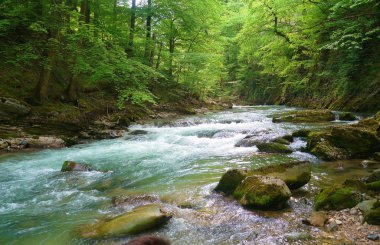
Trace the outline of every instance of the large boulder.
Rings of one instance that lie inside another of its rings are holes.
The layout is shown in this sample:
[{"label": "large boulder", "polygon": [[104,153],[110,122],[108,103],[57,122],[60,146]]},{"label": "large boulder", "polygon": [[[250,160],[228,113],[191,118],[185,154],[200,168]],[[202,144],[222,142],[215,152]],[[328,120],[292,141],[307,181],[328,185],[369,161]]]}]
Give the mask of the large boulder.
[{"label": "large boulder", "polygon": [[330,142],[335,146],[346,150],[351,158],[359,158],[371,156],[376,151],[380,150],[380,139],[376,136],[375,132],[374,132],[369,129],[364,127],[350,126],[342,126],[340,127],[334,127],[331,132],[331,137]]},{"label": "large boulder", "polygon": [[30,106],[25,103],[12,98],[0,97],[0,120],[7,120],[25,116],[29,114],[31,110]]},{"label": "large boulder", "polygon": [[226,172],[222,177],[215,189],[215,191],[219,192],[223,192],[224,194],[229,195],[233,194],[233,193],[237,187],[248,175],[248,171],[244,170],[235,169],[231,169]]},{"label": "large boulder", "polygon": [[167,212],[163,211],[163,209],[160,205],[156,204],[149,204],[142,206],[136,208],[131,211],[118,216],[110,220],[105,221],[101,221],[97,223],[84,228],[80,232],[81,237],[86,238],[100,238],[115,237],[119,237],[127,235],[136,234],[158,228],[167,223],[172,216]]},{"label": "large boulder", "polygon": [[257,147],[261,152],[272,153],[292,153],[292,150],[287,146],[283,144],[277,143],[273,142],[275,143],[262,143],[257,145]]},{"label": "large boulder", "polygon": [[286,205],[287,200],[291,197],[291,193],[285,182],[280,179],[273,177],[268,176],[252,175],[244,179],[234,192],[234,196],[244,207],[257,209],[268,210],[278,210],[284,208]]},{"label": "large boulder", "polygon": [[311,166],[310,162],[306,161],[299,161],[301,162],[296,162],[273,165],[266,166],[255,170],[250,171],[249,174],[262,175],[276,177],[284,181],[288,187],[292,190],[297,189],[303,186],[309,182],[311,178]]},{"label": "large boulder", "polygon": [[72,161],[65,161],[62,166],[61,171],[62,172],[75,172],[86,171],[90,171],[92,170],[91,167],[86,164],[79,163]]},{"label": "large boulder", "polygon": [[353,207],[357,205],[361,200],[360,193],[356,189],[352,188],[344,188],[330,187],[325,189],[324,189],[315,197],[314,204],[314,209],[318,211],[319,210],[340,210]]},{"label": "large boulder", "polygon": [[301,110],[299,111],[289,112],[273,118],[273,122],[277,123],[278,122],[296,122],[294,123],[301,122],[326,122],[335,120],[335,116],[332,112],[331,110]]},{"label": "large boulder", "polygon": [[375,152],[380,150],[380,139],[376,134],[372,127],[367,127],[357,124],[359,125],[337,126],[325,132],[313,132],[308,135],[307,148],[311,153],[324,160],[336,160],[356,158],[364,158],[372,156]]}]

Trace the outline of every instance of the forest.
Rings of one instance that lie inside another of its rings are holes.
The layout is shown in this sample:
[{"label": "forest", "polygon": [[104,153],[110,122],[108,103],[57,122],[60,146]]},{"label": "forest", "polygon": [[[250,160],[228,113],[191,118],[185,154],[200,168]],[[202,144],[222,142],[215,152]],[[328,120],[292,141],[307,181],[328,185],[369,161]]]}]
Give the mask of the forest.
[{"label": "forest", "polygon": [[378,244],[380,219],[380,2],[376,0],[40,0],[0,0],[0,244],[121,244],[125,245],[214,244]]},{"label": "forest", "polygon": [[260,104],[288,104],[309,107],[372,111],[379,110],[380,83],[379,65],[380,6],[376,0],[296,1],[264,0],[260,1],[238,0],[221,1],[215,0],[174,1],[168,0],[134,1],[111,0],[25,1],[2,0],[1,6],[0,27],[1,65],[1,96],[20,99],[35,105],[51,102],[78,103],[79,98],[86,98],[86,94],[96,91],[116,99],[119,109],[130,103],[143,107],[164,101],[191,97],[202,101],[212,98],[229,98]]}]

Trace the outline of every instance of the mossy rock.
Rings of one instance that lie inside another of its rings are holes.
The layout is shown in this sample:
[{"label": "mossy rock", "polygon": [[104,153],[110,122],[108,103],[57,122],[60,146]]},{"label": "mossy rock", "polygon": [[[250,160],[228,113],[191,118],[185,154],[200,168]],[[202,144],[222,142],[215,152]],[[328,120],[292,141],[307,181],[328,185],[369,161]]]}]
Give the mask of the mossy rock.
[{"label": "mossy rock", "polygon": [[291,135],[285,135],[280,138],[282,138],[288,141],[289,142],[293,142],[294,141],[294,137]]},{"label": "mossy rock", "polygon": [[72,161],[65,161],[62,166],[61,171],[62,172],[69,172],[86,171],[92,171],[92,168],[86,164],[79,163]]},{"label": "mossy rock", "polygon": [[372,158],[377,161],[380,161],[380,152],[375,152]]},{"label": "mossy rock", "polygon": [[263,141],[255,138],[251,136],[246,136],[246,137],[242,139],[235,144],[235,147],[251,147],[261,143],[263,143]]},{"label": "mossy rock", "polygon": [[233,170],[228,170],[222,177],[215,189],[215,191],[219,192],[223,192],[224,194],[229,195],[233,194],[233,193],[239,184],[248,176],[248,172],[246,170],[232,169]]},{"label": "mossy rock", "polygon": [[360,194],[353,188],[341,188],[331,187],[323,190],[315,197],[314,204],[314,209],[318,211],[319,210],[340,210],[353,207],[358,204],[361,200]]},{"label": "mossy rock", "polygon": [[362,158],[372,156],[373,153],[380,150],[380,139],[376,136],[375,132],[367,128],[354,126],[341,126],[332,128],[331,136],[329,140],[333,146],[343,149],[348,152],[350,158]]},{"label": "mossy rock", "polygon": [[291,197],[291,193],[285,182],[280,179],[273,177],[268,176],[252,175],[244,179],[234,192],[234,196],[244,207],[256,209],[269,210],[278,210],[284,208],[288,199]]},{"label": "mossy rock", "polygon": [[380,192],[380,180],[378,181],[371,182],[366,184],[367,189],[373,191],[377,193],[378,192]]},{"label": "mossy rock", "polygon": [[343,187],[347,187],[352,188],[358,190],[362,192],[366,192],[367,190],[366,184],[360,179],[348,179],[343,183]]},{"label": "mossy rock", "polygon": [[168,213],[163,211],[161,206],[157,204],[150,204],[142,206],[136,208],[131,211],[116,217],[110,220],[105,221],[101,221],[93,225],[90,225],[80,230],[80,236],[83,238],[91,238],[95,239],[111,237],[119,237],[127,235],[136,234],[154,229],[159,228],[163,225],[168,222],[171,217]]},{"label": "mossy rock", "polygon": [[278,138],[274,140],[273,141],[273,142],[286,145],[290,145],[290,142],[287,140],[283,138]]},{"label": "mossy rock", "polygon": [[319,158],[323,160],[330,161],[343,159],[347,159],[348,155],[346,151],[340,148],[338,148],[334,146],[328,141],[323,141],[321,142],[320,142],[314,147],[310,150],[310,154],[311,153]]},{"label": "mossy rock", "polygon": [[257,147],[261,152],[272,153],[292,153],[292,150],[287,146],[283,144],[277,143],[260,143],[262,144],[258,144]]},{"label": "mossy rock", "polygon": [[273,122],[277,123],[278,122],[295,122],[293,123],[302,122],[326,122],[335,120],[335,115],[329,110],[300,110],[302,111],[289,112],[279,116],[280,117],[275,117],[273,118]]},{"label": "mossy rock", "polygon": [[378,181],[380,181],[380,169],[376,169],[378,170],[373,171],[368,177],[366,180],[367,183]]},{"label": "mossy rock", "polygon": [[311,178],[311,167],[310,162],[306,161],[299,161],[301,162],[296,162],[273,165],[266,166],[255,170],[250,171],[249,174],[262,175],[276,177],[284,181],[288,187],[292,190],[297,189],[303,186],[309,182]]},{"label": "mossy rock", "polygon": [[298,130],[292,133],[292,136],[295,137],[308,137],[308,136],[311,132],[311,130],[305,129],[302,129]]},{"label": "mossy rock", "polygon": [[372,225],[380,225],[380,208],[375,208],[377,209],[374,209],[365,214],[364,217],[365,222]]},{"label": "mossy rock", "polygon": [[339,116],[339,120],[346,121],[354,121],[358,118],[352,113],[350,112],[342,112],[344,113],[340,113]]}]

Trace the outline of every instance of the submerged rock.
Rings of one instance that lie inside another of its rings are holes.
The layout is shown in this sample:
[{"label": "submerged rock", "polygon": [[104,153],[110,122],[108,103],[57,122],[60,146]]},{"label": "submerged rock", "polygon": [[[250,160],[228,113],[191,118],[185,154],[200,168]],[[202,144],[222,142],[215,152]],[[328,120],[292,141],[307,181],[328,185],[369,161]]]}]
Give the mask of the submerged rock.
[{"label": "submerged rock", "polygon": [[215,189],[215,191],[219,192],[223,192],[224,194],[229,195],[233,194],[233,193],[237,187],[248,175],[248,171],[244,170],[234,169],[230,170],[228,170],[222,177]]},{"label": "submerged rock", "polygon": [[274,177],[256,175],[252,175],[244,179],[234,192],[234,197],[244,206],[248,208],[260,209],[267,210],[278,210],[284,208],[288,199],[290,198],[291,194],[290,190],[282,180]]},{"label": "submerged rock", "polygon": [[327,122],[335,120],[335,115],[329,110],[300,110],[302,111],[298,111],[286,113],[278,117],[273,117],[273,122],[277,123],[278,122]]},{"label": "submerged rock", "polygon": [[97,238],[118,237],[127,235],[136,234],[158,228],[167,223],[171,219],[171,215],[164,211],[161,205],[155,204],[149,204],[142,206],[138,207],[129,212],[125,213],[107,221],[101,221],[93,225],[83,228],[80,232],[81,237],[86,238]]},{"label": "submerged rock", "polygon": [[235,146],[236,147],[251,147],[264,142],[262,141],[264,140],[257,139],[253,137],[255,136],[251,135],[249,135],[247,136],[241,140],[236,143]]},{"label": "submerged rock", "polygon": [[145,135],[149,134],[149,131],[143,130],[136,130],[132,131],[128,134],[131,135]]},{"label": "submerged rock", "polygon": [[311,167],[310,162],[306,161],[302,161],[300,162],[294,162],[275,165],[271,165],[260,168],[249,172],[249,174],[262,175],[276,177],[284,181],[291,190],[300,188],[309,182],[311,178]]},{"label": "submerged rock", "polygon": [[277,143],[260,143],[262,144],[258,144],[257,147],[261,152],[272,153],[292,153],[292,150],[287,146],[283,144]]},{"label": "submerged rock", "polygon": [[72,161],[65,161],[62,166],[61,171],[62,172],[69,172],[86,171],[90,171],[92,170],[89,166],[85,164],[79,163]]},{"label": "submerged rock", "polygon": [[340,113],[339,116],[339,120],[348,121],[353,121],[357,119],[355,115],[353,113],[349,112],[342,112],[344,113]]},{"label": "submerged rock", "polygon": [[323,190],[315,197],[314,204],[314,209],[318,211],[319,210],[340,210],[353,207],[358,204],[361,200],[360,194],[355,189],[351,188],[342,188],[330,187]]}]

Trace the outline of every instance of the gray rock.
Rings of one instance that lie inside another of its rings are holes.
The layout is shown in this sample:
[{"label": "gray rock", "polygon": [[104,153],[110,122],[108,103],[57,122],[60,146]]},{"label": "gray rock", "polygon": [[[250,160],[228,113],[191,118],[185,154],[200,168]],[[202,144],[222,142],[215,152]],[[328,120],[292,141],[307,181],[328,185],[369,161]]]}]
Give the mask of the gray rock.
[{"label": "gray rock", "polygon": [[12,98],[0,97],[0,119],[6,120],[9,119],[17,118],[25,116],[29,114],[31,110],[30,106],[25,103],[18,100]]},{"label": "gray rock", "polygon": [[368,239],[372,241],[375,241],[379,239],[379,235],[375,234],[370,234],[367,236],[367,240]]}]

